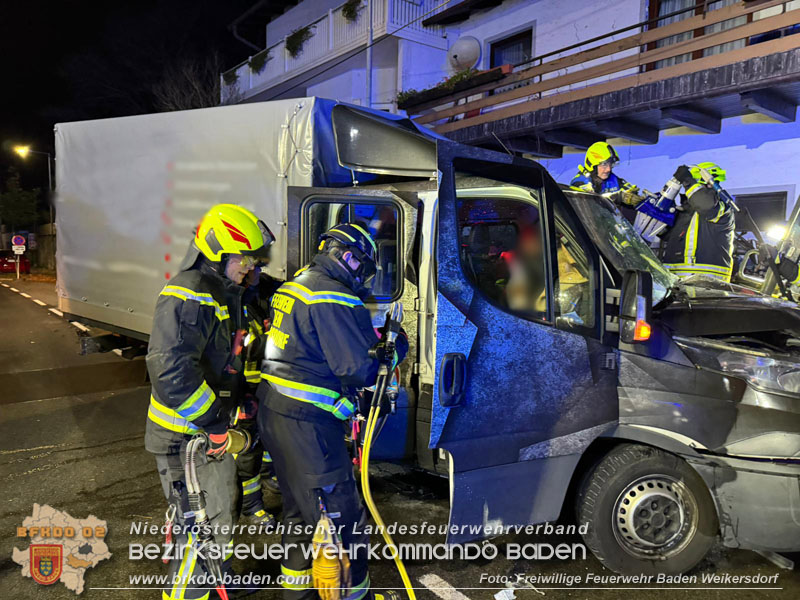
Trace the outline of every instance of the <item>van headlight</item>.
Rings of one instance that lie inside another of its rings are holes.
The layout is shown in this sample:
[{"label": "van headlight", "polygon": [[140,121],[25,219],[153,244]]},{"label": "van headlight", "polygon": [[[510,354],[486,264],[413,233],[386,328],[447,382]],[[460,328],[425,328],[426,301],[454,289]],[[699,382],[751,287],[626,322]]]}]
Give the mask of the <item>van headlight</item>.
[{"label": "van headlight", "polygon": [[746,349],[722,342],[699,338],[681,338],[675,337],[675,341],[696,365],[743,379],[756,388],[800,395],[800,361],[789,357],[778,358],[765,352]]}]

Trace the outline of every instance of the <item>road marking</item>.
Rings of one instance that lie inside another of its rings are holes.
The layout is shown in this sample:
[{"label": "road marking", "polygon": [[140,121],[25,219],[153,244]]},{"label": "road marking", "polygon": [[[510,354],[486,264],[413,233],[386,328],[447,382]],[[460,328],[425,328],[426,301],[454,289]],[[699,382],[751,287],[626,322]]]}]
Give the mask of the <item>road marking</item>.
[{"label": "road marking", "polygon": [[60,317],[63,317],[63,313],[59,310],[54,308],[50,308],[49,311],[52,312]]},{"label": "road marking", "polygon": [[13,287],[10,287],[9,289],[14,292],[20,293],[19,292],[19,290]]},{"label": "road marking", "polygon": [[470,600],[470,598],[456,589],[436,574],[431,573],[423,575],[419,581],[429,590],[438,597],[444,600]]},{"label": "road marking", "polygon": [[30,300],[31,296],[23,292],[20,292],[20,294],[22,297],[29,298]]},{"label": "road marking", "polygon": [[77,328],[85,332],[90,332],[89,328],[80,323],[76,321],[71,321],[70,323]]},{"label": "road marking", "polygon": [[2,286],[7,288],[10,286],[7,284],[3,283],[1,284],[0,285],[3,285]]},{"label": "road marking", "polygon": [[36,299],[32,299],[33,301],[34,302],[41,306],[47,306],[47,304],[46,303],[41,301],[41,300]]}]

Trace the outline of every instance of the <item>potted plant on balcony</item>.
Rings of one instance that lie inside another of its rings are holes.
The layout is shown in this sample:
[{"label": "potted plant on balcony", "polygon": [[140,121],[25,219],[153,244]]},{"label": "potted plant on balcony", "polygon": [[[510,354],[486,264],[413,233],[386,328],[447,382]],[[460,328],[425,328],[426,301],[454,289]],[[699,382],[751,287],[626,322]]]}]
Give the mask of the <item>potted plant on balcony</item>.
[{"label": "potted plant on balcony", "polygon": [[302,51],[305,42],[312,37],[314,27],[311,25],[306,25],[295,30],[288,36],[286,37],[285,44],[286,50],[292,58],[296,58]]},{"label": "potted plant on balcony", "polygon": [[252,72],[256,74],[260,74],[264,69],[267,62],[273,57],[271,57],[268,49],[265,49],[251,57],[248,62],[248,64]]},{"label": "potted plant on balcony", "polygon": [[513,70],[512,65],[503,65],[488,70],[478,71],[471,68],[460,71],[431,88],[419,91],[412,89],[398,93],[397,104],[399,109],[405,109],[430,102],[440,98],[445,98],[453,94],[502,79]]},{"label": "potted plant on balcony", "polygon": [[348,0],[342,5],[341,12],[345,20],[351,23],[355,22],[358,18],[359,14],[363,7],[362,0]]}]

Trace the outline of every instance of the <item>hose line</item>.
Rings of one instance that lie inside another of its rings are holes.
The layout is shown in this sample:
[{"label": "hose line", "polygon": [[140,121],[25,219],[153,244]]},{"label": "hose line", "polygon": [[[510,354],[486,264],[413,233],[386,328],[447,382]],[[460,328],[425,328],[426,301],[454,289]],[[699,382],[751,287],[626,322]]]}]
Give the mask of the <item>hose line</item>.
[{"label": "hose line", "polygon": [[[384,541],[392,550],[392,556],[402,580],[410,600],[416,600],[414,590],[404,565],[400,557],[397,547],[389,534],[372,497],[369,481],[369,460],[375,427],[378,420],[379,408],[374,402],[370,409],[366,427],[361,467],[361,483],[363,496],[371,515],[380,529]],[[376,397],[379,403],[385,389],[387,376],[383,376],[382,388],[379,381],[376,387]]]}]

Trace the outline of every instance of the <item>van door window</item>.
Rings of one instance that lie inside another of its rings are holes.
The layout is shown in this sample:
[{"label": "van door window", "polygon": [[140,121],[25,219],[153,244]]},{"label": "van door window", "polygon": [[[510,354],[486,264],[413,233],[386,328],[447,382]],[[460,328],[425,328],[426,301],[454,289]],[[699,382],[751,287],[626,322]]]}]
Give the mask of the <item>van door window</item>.
[{"label": "van door window", "polygon": [[570,218],[556,202],[554,211],[555,217],[555,236],[556,256],[558,267],[555,277],[555,309],[557,317],[562,317],[564,325],[594,327],[594,296],[593,283],[595,279],[592,269],[592,264],[583,248],[589,247],[589,242],[578,234]]},{"label": "van door window", "polygon": [[510,312],[532,319],[544,320],[547,313],[547,294],[544,247],[537,193],[518,187],[498,187],[476,188],[464,187],[457,191],[457,202],[461,265],[467,279],[493,303]]},{"label": "van door window", "polygon": [[402,264],[400,252],[400,218],[398,206],[390,202],[377,202],[373,200],[365,202],[342,202],[342,198],[336,199],[313,198],[305,205],[304,248],[303,260],[306,265],[318,252],[320,236],[333,226],[343,223],[356,223],[368,231],[375,241],[378,248],[378,268],[373,287],[372,296],[377,302],[385,302],[399,297],[402,285],[402,279],[399,268]]}]

